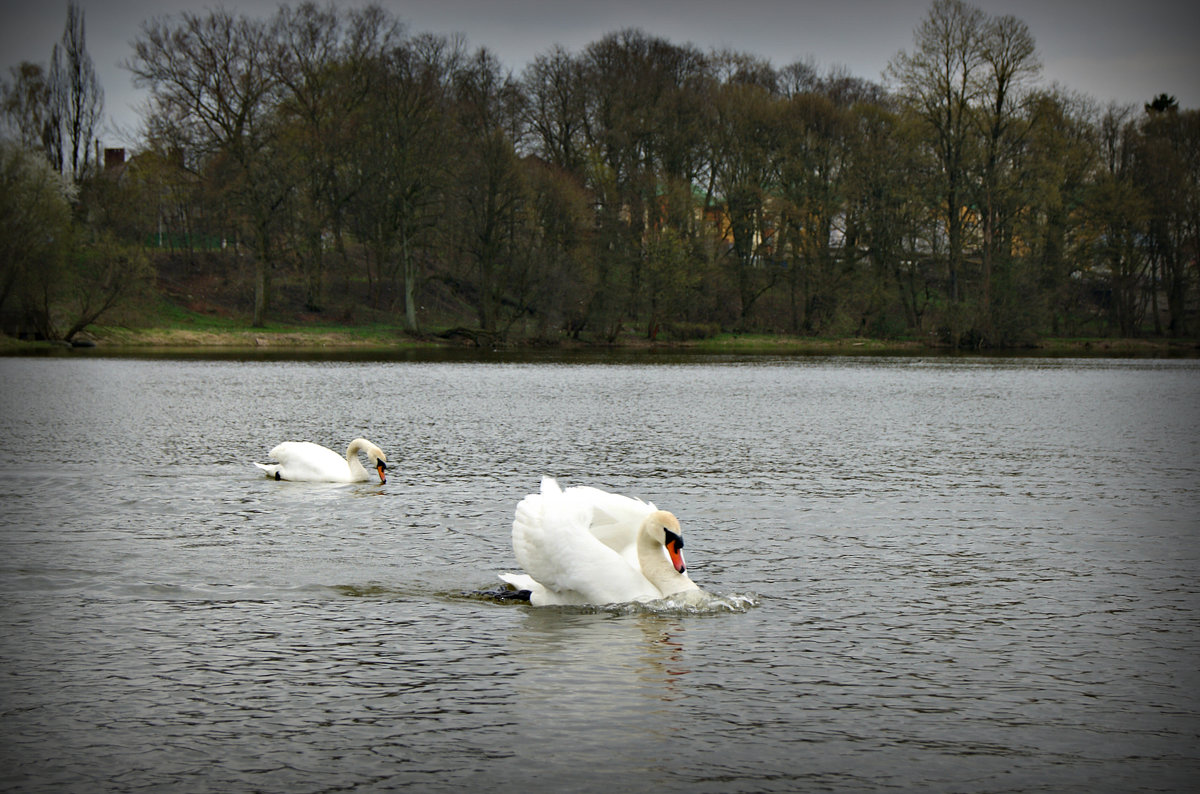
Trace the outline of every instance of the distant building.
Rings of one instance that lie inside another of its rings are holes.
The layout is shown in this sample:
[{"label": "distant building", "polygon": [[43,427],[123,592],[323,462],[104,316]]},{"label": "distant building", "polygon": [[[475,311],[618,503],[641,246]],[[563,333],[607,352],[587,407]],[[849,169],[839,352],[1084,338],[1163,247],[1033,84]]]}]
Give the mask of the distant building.
[{"label": "distant building", "polygon": [[126,150],[123,148],[104,148],[104,169],[109,170],[122,167],[126,161]]}]

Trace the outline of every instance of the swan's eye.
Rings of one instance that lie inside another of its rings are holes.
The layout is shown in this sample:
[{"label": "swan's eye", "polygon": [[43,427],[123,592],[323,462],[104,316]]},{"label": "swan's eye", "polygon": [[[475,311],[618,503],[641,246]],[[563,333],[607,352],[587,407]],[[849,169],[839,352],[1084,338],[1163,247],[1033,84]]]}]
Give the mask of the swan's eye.
[{"label": "swan's eye", "polygon": [[677,548],[681,549],[685,546],[682,537],[669,529],[664,529],[666,545],[676,544]]}]

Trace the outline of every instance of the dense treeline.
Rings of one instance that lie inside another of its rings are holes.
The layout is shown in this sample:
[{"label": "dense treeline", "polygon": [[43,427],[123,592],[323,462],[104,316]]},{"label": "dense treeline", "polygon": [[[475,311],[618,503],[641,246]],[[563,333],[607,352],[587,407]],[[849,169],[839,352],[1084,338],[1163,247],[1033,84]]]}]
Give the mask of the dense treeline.
[{"label": "dense treeline", "polygon": [[[75,173],[74,213],[87,227],[93,259],[110,263],[91,286],[127,283],[124,272],[140,272],[141,252],[170,250],[190,268],[244,284],[245,311],[255,326],[290,312],[386,316],[411,331],[461,325],[487,337],[615,339],[629,330],[660,339],[732,330],[936,339],[957,345],[1007,347],[1048,335],[1195,334],[1200,222],[1200,111],[1180,109],[1165,93],[1142,108],[1097,106],[1087,98],[1041,84],[1034,37],[1021,20],[989,16],[959,0],[936,0],[915,31],[913,48],[892,58],[888,87],[800,62],[778,69],[748,53],[700,51],[635,30],[616,31],[575,54],[555,46],[512,75],[485,48],[470,52],[460,39],[412,34],[379,7],[284,6],[269,20],[219,10],[145,22],[126,66],[150,92],[144,149],[120,168]],[[45,269],[5,261],[4,301],[49,316]],[[9,130],[39,128],[19,99],[37,82],[15,74],[4,90]],[[34,134],[21,142],[48,151]]]}]

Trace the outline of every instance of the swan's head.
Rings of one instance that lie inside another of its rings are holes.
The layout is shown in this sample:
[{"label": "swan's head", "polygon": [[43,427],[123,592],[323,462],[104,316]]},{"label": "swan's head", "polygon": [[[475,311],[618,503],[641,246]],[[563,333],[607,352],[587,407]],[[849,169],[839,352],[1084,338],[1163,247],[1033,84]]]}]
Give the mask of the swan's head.
[{"label": "swan's head", "polygon": [[652,513],[646,520],[646,527],[651,533],[655,540],[663,544],[676,571],[681,574],[687,572],[682,550],[684,545],[682,535],[682,531],[678,520],[671,512],[659,510]]},{"label": "swan's head", "polygon": [[377,471],[381,484],[386,483],[386,456],[381,449],[373,445],[368,450],[368,456],[374,469]]},{"label": "swan's head", "polygon": [[374,443],[362,438],[353,440],[348,449],[348,455],[353,455],[361,451],[366,454],[371,466],[378,474],[381,484],[386,483],[386,454]]}]

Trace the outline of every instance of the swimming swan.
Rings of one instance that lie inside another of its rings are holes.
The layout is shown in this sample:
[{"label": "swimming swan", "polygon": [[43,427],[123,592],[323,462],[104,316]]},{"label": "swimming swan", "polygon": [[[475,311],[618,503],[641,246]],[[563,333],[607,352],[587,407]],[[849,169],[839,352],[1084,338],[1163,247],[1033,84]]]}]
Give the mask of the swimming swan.
[{"label": "swimming swan", "polygon": [[353,482],[369,480],[369,474],[358,459],[358,452],[364,452],[378,474],[381,484],[386,482],[386,456],[378,446],[364,438],[356,438],[349,444],[344,458],[326,447],[310,442],[282,442],[269,451],[269,457],[279,464],[253,464],[277,480],[316,482]]},{"label": "swimming swan", "polygon": [[526,574],[500,573],[500,578],[528,596],[531,605],[597,605],[655,600],[681,593],[700,590],[687,574],[682,552],[683,542],[679,523],[674,515],[642,501],[580,485],[563,491],[552,477],[544,477],[539,494],[529,494],[517,505],[511,537],[515,555]]}]

